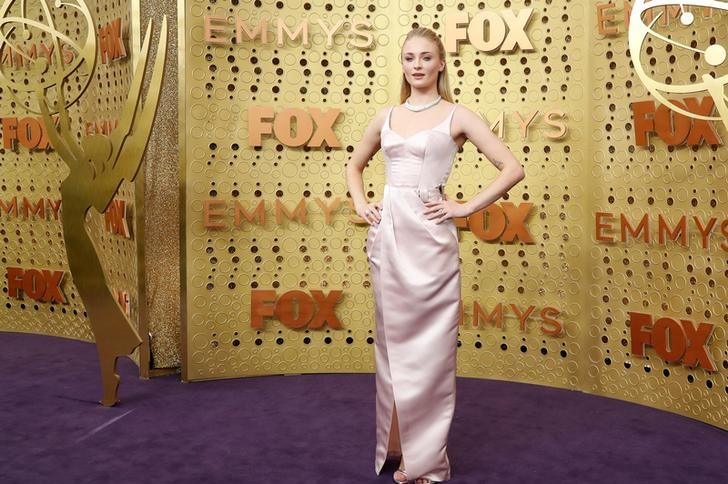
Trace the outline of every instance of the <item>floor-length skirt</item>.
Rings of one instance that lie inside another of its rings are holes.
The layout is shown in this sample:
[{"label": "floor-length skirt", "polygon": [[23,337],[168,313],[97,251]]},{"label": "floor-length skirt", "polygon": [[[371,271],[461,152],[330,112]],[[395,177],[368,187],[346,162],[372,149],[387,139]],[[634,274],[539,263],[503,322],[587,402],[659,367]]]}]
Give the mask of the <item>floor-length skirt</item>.
[{"label": "floor-length skirt", "polygon": [[380,472],[388,453],[402,453],[407,474],[412,479],[424,477],[437,481],[447,480],[450,476],[450,466],[446,450],[447,440],[455,404],[455,380],[457,339],[460,308],[460,275],[457,231],[451,219],[439,224],[425,218],[422,212],[426,208],[413,188],[386,185],[383,200],[382,220],[379,225],[370,227],[367,248],[375,299],[376,338],[375,349],[376,377],[376,434],[375,471]]}]

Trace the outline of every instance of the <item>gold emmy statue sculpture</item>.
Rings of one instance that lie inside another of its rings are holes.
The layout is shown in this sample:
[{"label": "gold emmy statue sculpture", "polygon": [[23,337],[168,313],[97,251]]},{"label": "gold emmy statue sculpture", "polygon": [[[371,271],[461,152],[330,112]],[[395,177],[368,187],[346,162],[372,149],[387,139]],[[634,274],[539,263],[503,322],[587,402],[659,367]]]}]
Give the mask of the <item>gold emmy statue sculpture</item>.
[{"label": "gold emmy statue sculpture", "polygon": [[[147,26],[143,44],[134,68],[130,91],[121,111],[118,125],[108,136],[97,134],[81,134],[72,128],[68,108],[78,100],[94,75],[97,54],[95,24],[87,5],[81,0],[73,2],[55,2],[56,9],[64,7],[81,13],[87,25],[85,43],[80,46],[55,28],[52,12],[45,1],[40,1],[44,22],[8,14],[14,1],[6,1],[0,12],[0,51],[10,44],[8,38],[17,25],[3,32],[4,27],[11,22],[19,23],[24,32],[15,36],[28,40],[32,35],[31,30],[37,29],[52,37],[54,57],[32,59],[25,80],[0,73],[0,85],[7,87],[17,97],[21,92],[34,97],[38,107],[27,101],[22,104],[27,110],[41,114],[52,146],[69,168],[69,174],[61,184],[62,206],[62,223],[69,268],[75,285],[85,307],[96,342],[101,372],[103,392],[101,403],[105,406],[114,406],[118,401],[119,376],[116,371],[118,357],[131,354],[143,341],[119,305],[107,284],[102,266],[94,245],[85,228],[85,219],[91,206],[101,214],[106,211],[124,180],[133,181],[137,176],[150,135],[158,104],[166,56],[167,34],[167,19],[163,18],[159,41],[146,97],[142,102],[141,93],[147,65],[152,23]],[[85,77],[78,92],[71,89],[69,77],[83,67],[86,72],[75,80]],[[63,54],[70,47],[78,53],[70,64],[64,63]],[[64,98],[68,92],[72,92],[70,101]],[[34,75],[36,80],[28,82],[29,75]],[[23,13],[26,5],[22,2]]]},{"label": "gold emmy statue sculpture", "polygon": [[[647,10],[678,6],[680,10],[680,23],[685,27],[691,27],[695,21],[695,14],[687,10],[685,6],[718,11],[728,11],[728,2],[712,0],[692,0],[688,2],[682,2],[675,0],[637,0],[633,3],[630,19],[628,37],[629,48],[635,71],[651,95],[658,101],[677,113],[696,119],[710,121],[722,121],[728,131],[728,97],[725,92],[728,81],[728,74],[717,75],[712,72],[701,72],[701,81],[687,84],[676,84],[658,81],[648,75],[641,61],[641,52],[647,38],[652,37],[678,49],[694,53],[696,59],[702,59],[707,68],[714,69],[728,65],[728,50],[725,45],[726,39],[718,37],[717,42],[702,48],[696,45],[678,42],[667,36],[656,32],[653,28],[665,12],[658,12],[647,24],[642,16]],[[665,95],[679,95],[696,94],[706,91],[713,99],[718,115],[712,116],[692,112],[668,99]]]}]

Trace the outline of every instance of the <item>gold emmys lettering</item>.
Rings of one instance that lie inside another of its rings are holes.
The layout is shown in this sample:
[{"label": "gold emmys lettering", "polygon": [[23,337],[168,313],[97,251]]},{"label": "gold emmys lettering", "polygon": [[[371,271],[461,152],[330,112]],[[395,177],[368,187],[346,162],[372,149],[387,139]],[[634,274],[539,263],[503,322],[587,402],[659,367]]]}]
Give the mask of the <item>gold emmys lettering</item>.
[{"label": "gold emmys lettering", "polygon": [[[147,26],[141,50],[135,64],[129,94],[122,108],[117,126],[106,135],[73,128],[68,108],[79,100],[95,75],[98,53],[98,36],[94,29],[96,23],[87,4],[82,0],[55,2],[52,9],[46,0],[34,4],[34,19],[24,1],[6,0],[0,9],[0,57],[7,48],[16,53],[23,53],[22,43],[43,37],[53,45],[48,57],[25,58],[28,69],[4,70],[0,64],[0,84],[17,102],[17,106],[42,117],[50,143],[69,168],[69,174],[61,184],[63,207],[61,218],[71,276],[85,307],[96,342],[101,370],[103,393],[101,403],[107,407],[117,403],[119,379],[116,369],[117,357],[129,354],[141,344],[141,339],[117,301],[118,293],[109,289],[97,252],[85,228],[85,218],[91,206],[101,214],[106,211],[124,180],[132,181],[136,178],[149,138],[158,103],[166,56],[167,20],[163,19],[158,46],[145,99],[141,95],[147,64],[152,28],[151,20]],[[63,15],[79,17],[78,39],[71,38],[55,26]],[[116,57],[105,50],[104,55],[110,58]],[[72,58],[65,53],[73,51]],[[113,51],[120,53],[117,45]]]}]

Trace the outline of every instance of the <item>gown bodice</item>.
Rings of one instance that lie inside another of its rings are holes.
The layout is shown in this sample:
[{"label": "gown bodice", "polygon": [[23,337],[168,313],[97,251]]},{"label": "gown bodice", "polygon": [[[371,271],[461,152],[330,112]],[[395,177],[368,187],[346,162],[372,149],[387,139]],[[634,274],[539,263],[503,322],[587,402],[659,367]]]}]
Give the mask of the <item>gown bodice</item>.
[{"label": "gown bodice", "polygon": [[416,188],[419,196],[424,201],[430,200],[438,193],[442,194],[442,188],[447,182],[458,147],[451,135],[450,128],[452,119],[457,106],[454,106],[446,118],[434,127],[419,131],[406,137],[401,136],[390,128],[390,121],[393,108],[390,109],[380,134],[381,146],[386,166],[386,184],[391,186]]}]

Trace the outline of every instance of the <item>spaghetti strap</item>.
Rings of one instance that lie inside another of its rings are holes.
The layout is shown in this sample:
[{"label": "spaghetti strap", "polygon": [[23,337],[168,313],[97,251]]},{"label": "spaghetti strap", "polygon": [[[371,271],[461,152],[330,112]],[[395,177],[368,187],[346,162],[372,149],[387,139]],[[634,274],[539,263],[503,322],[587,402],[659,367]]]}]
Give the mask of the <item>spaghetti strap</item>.
[{"label": "spaghetti strap", "polygon": [[455,110],[457,109],[458,105],[459,104],[453,104],[453,106],[449,114],[448,118],[451,122],[453,115],[454,117]]},{"label": "spaghetti strap", "polygon": [[452,108],[450,113],[446,119],[447,131],[450,136],[452,133],[452,121],[454,117],[454,114],[458,106],[457,104],[454,104],[453,108]]},{"label": "spaghetti strap", "polygon": [[438,130],[447,134],[450,136],[452,131],[451,127],[452,123],[452,119],[454,118],[454,114],[458,106],[457,104],[454,104],[448,115],[437,125],[430,129],[434,130]]},{"label": "spaghetti strap", "polygon": [[391,106],[388,113],[383,126],[383,130],[385,127],[387,130],[391,130],[391,128],[390,121],[393,110],[395,106]]}]

